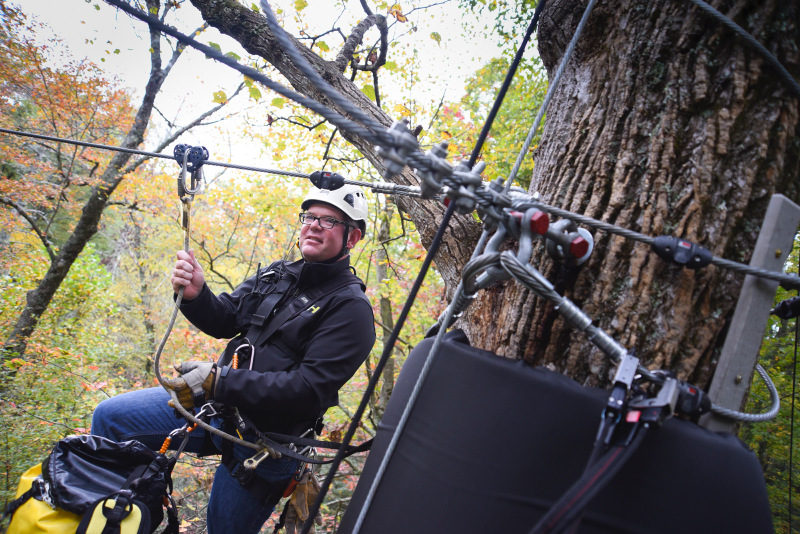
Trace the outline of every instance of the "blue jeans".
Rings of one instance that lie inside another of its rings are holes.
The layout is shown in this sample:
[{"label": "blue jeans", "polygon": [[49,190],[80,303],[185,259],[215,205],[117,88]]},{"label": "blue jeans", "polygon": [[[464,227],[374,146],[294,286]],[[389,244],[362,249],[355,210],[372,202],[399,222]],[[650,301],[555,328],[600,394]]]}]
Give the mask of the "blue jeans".
[{"label": "blue jeans", "polygon": [[[186,421],[167,405],[170,395],[160,387],[129,392],[103,401],[94,409],[91,432],[116,441],[137,440],[154,450],[158,450],[170,432],[184,425]],[[231,475],[226,467],[221,464],[215,474],[207,510],[207,527],[209,534],[221,534],[233,532],[237,534],[257,533],[272,513],[275,503],[260,502]],[[277,484],[291,477],[298,467],[298,461],[288,458],[275,459],[269,458],[260,463],[256,470],[256,475],[266,480]],[[209,445],[205,430],[198,428],[189,434],[185,451],[201,454],[218,454]],[[256,450],[235,444],[233,452],[236,458],[242,460],[255,454]],[[221,439],[214,436],[213,442],[219,448]],[[181,440],[173,440],[172,448],[179,447]]]}]

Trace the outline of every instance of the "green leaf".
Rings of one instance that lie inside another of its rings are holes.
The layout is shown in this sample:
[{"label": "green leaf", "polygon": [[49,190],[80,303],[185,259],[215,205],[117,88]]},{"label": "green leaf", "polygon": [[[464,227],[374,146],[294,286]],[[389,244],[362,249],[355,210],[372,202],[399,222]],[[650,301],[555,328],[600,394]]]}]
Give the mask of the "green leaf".
[{"label": "green leaf", "polygon": [[398,67],[397,63],[394,61],[386,61],[383,66],[385,69],[392,72],[397,71]]},{"label": "green leaf", "polygon": [[260,12],[260,7],[255,3],[251,3],[250,9],[255,12],[258,13]]},{"label": "green leaf", "polygon": [[282,108],[283,107],[285,103],[285,99],[283,98],[277,97],[279,98],[275,98],[271,101],[271,105],[278,108]]},{"label": "green leaf", "polygon": [[238,62],[240,60],[240,56],[233,52],[228,52],[224,55],[228,57],[229,57]]},{"label": "green leaf", "polygon": [[369,97],[373,102],[376,98],[374,86],[370,84],[364,84],[361,89],[363,93]]},{"label": "green leaf", "polygon": [[437,32],[432,32],[430,35],[431,39],[432,39],[438,43],[436,44],[441,44],[441,35]]},{"label": "green leaf", "polygon": [[321,50],[326,52],[330,50],[328,45],[323,41],[318,41],[316,44],[320,49]]},{"label": "green leaf", "polygon": [[213,94],[213,102],[220,104],[227,102],[227,96],[225,92],[221,90],[214,93]]},{"label": "green leaf", "polygon": [[295,0],[295,9],[297,12],[302,11],[306,6],[307,8],[308,2],[305,0]]},{"label": "green leaf", "polygon": [[249,93],[251,98],[257,101],[261,99],[262,95],[257,86],[251,85],[249,88]]},{"label": "green leaf", "polygon": [[208,46],[212,48],[218,52],[221,52],[221,48],[220,45],[214,42],[210,42],[209,41]]}]

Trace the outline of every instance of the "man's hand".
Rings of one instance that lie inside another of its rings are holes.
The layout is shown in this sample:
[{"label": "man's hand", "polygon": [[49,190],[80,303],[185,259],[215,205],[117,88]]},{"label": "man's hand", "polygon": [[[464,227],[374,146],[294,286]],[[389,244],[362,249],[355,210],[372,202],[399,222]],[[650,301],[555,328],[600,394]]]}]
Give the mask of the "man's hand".
[{"label": "man's hand", "polygon": [[177,260],[172,274],[171,281],[174,292],[177,294],[182,287],[184,291],[183,298],[186,300],[191,300],[198,296],[202,289],[204,284],[204,275],[201,267],[195,258],[192,251],[188,252],[181,250],[177,252]]},{"label": "man's hand", "polygon": [[196,406],[201,406],[205,401],[212,400],[216,375],[216,365],[210,362],[194,361],[188,361],[175,366],[176,370],[180,373],[179,377],[172,379],[164,379],[165,386],[175,391],[181,405],[187,410],[191,410]]},{"label": "man's hand", "polygon": [[[304,523],[309,515],[309,509],[314,503],[320,491],[320,485],[315,475],[310,469],[306,469],[291,496],[285,520],[285,526],[287,534],[294,534],[300,532]],[[321,516],[318,513],[314,520],[317,525],[322,525]],[[308,533],[313,534],[315,530],[313,523]]]}]

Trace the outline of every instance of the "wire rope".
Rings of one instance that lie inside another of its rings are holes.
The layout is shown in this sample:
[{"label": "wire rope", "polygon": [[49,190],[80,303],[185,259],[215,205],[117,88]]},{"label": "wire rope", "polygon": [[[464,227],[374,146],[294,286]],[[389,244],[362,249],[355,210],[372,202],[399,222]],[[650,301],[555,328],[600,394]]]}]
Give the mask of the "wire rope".
[{"label": "wire rope", "polygon": [[713,17],[719,22],[730,29],[742,38],[745,42],[759,53],[767,62],[771,66],[778,72],[779,76],[789,87],[791,91],[796,97],[800,97],[800,85],[793,77],[779,60],[754,37],[731,19],[717,10],[713,6],[702,0],[689,0],[703,11]]},{"label": "wire rope", "polygon": [[[394,452],[419,394],[438,352],[446,330],[446,326],[452,321],[455,310],[454,304],[460,297],[463,291],[463,282],[460,282],[457,288],[450,306],[445,310],[445,316],[442,321],[442,326],[437,333],[428,355],[418,376],[385,452],[382,458],[375,476],[370,483],[370,487],[360,510],[352,534],[357,534],[360,530],[383,475]],[[595,0],[590,0],[576,31],[562,59],[559,71],[563,72],[562,66],[567,62],[574,48],[574,44],[585,26],[585,22],[594,5]],[[549,86],[538,116],[540,121],[549,100],[548,96],[554,92],[559,85],[560,75]],[[537,8],[527,32],[532,33],[537,25],[541,10],[545,2],[541,1]],[[472,255],[473,259],[477,257],[489,233],[485,229]],[[514,176],[510,176],[505,186],[507,192]],[[522,44],[527,43],[527,34]]]},{"label": "wire rope", "polygon": [[[2,133],[50,141],[106,150],[122,152],[139,155],[152,158],[159,158],[175,160],[174,155],[128,148],[59,137],[31,132],[9,129],[0,127],[0,133]],[[250,166],[207,160],[202,164],[222,167],[260,172],[264,173],[296,177],[309,178],[308,174],[296,172]]]},{"label": "wire rope", "polygon": [[[654,241],[653,237],[625,228],[553,206],[539,200],[531,199],[526,195],[525,199],[519,198],[514,204],[514,208],[522,210],[528,207],[533,207],[585,225],[652,246]],[[737,272],[768,279],[779,282],[783,287],[788,288],[800,289],[800,276],[772,271],[755,267],[712,255],[711,260],[712,264]]]}]

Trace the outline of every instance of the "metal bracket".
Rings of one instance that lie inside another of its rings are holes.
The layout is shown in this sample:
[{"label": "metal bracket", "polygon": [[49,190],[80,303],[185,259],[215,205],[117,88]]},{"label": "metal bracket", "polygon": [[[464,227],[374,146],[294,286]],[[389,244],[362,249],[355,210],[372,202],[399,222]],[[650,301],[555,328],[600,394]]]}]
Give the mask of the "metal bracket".
[{"label": "metal bracket", "polygon": [[[738,302],[734,312],[709,391],[710,398],[716,405],[734,410],[741,410],[750,384],[770,311],[773,305],[778,282],[749,275],[744,280]],[[800,207],[779,193],[771,198],[750,262],[751,266],[780,272],[793,244],[793,240],[800,221]],[[735,422],[712,413],[701,417],[700,424],[710,430],[731,433],[735,431]]]}]

